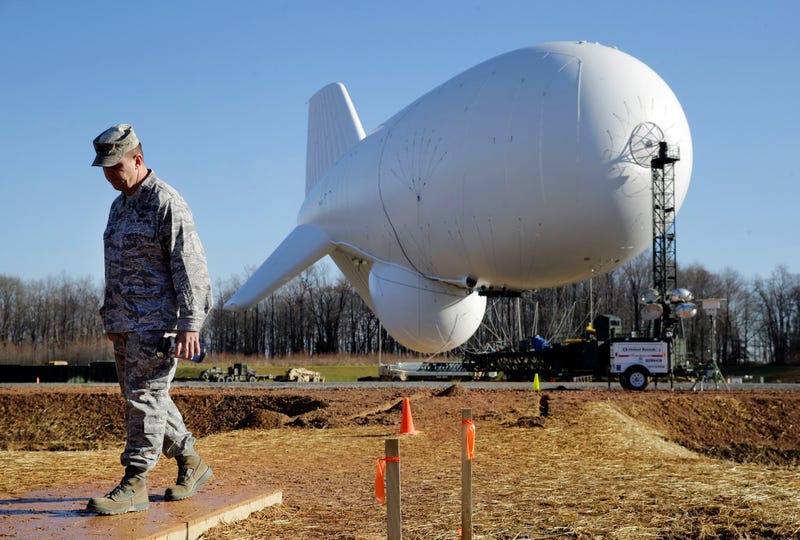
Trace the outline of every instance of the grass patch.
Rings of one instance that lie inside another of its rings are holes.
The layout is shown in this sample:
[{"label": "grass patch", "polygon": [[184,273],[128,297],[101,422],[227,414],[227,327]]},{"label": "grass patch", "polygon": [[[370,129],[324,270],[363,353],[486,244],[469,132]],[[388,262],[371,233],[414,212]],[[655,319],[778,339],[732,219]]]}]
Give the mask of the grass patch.
[{"label": "grass patch", "polygon": [[[317,371],[324,377],[326,382],[354,382],[363,377],[378,377],[378,365],[306,365],[296,364],[291,367],[302,367]],[[229,364],[215,363],[211,364],[205,362],[201,364],[179,363],[176,374],[176,379],[199,379],[201,371],[216,366],[227,372]],[[255,370],[258,375],[265,375],[280,376],[285,375],[289,368],[285,366],[271,366],[247,364],[250,368]]]},{"label": "grass patch", "polygon": [[783,366],[773,365],[749,364],[741,365],[720,365],[720,369],[725,377],[743,377],[749,375],[753,379],[747,382],[759,382],[761,376],[765,383],[795,383],[800,382],[800,366],[794,365]]},{"label": "grass patch", "polygon": [[[267,359],[253,355],[249,356],[221,353],[206,356],[202,363],[179,362],[176,375],[176,379],[198,379],[203,370],[216,366],[220,368],[226,373],[229,367],[237,363],[245,364],[259,375],[285,375],[289,368],[300,367],[319,372],[324,377],[326,382],[354,382],[363,377],[377,377],[379,360],[377,355],[350,355],[346,354],[324,355],[317,354],[313,355],[301,354],[284,357]],[[407,355],[397,355],[383,354],[380,359],[383,364],[392,364],[404,361],[419,361],[425,359],[412,353]]]}]

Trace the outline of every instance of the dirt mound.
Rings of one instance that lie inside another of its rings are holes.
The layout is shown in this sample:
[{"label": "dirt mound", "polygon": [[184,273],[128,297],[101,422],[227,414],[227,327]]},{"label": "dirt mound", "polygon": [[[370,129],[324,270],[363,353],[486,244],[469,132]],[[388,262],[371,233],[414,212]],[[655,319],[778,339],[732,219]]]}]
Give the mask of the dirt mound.
[{"label": "dirt mound", "polygon": [[467,394],[469,390],[461,385],[457,384],[454,384],[442,390],[439,393],[435,394],[440,397],[461,397]]},{"label": "dirt mound", "polygon": [[[101,449],[117,443],[125,438],[124,415],[124,401],[115,389],[79,388],[58,387],[48,392],[40,388],[30,391],[0,392],[0,450],[84,450]],[[310,394],[237,392],[233,391],[175,389],[172,399],[183,413],[187,426],[197,437],[244,428],[278,427],[287,423],[290,417],[298,417],[326,409],[330,404]],[[329,421],[309,419],[295,424],[304,427],[325,427]]]},{"label": "dirt mound", "polygon": [[696,446],[690,442],[684,444],[687,448],[716,458],[743,463],[755,463],[767,465],[776,465],[797,467],[800,463],[800,451],[796,449],[781,449],[771,446],[736,443],[724,446]]},{"label": "dirt mound", "polygon": [[755,393],[742,391],[732,392],[720,393],[647,393],[637,396],[622,393],[614,399],[615,404],[628,415],[662,432],[664,436],[694,451],[739,462],[791,465],[797,464],[797,452],[800,446],[795,426],[800,425],[800,395],[790,392]]},{"label": "dirt mound", "polygon": [[237,425],[237,429],[275,429],[283,427],[289,420],[289,416],[270,410],[253,410]]}]

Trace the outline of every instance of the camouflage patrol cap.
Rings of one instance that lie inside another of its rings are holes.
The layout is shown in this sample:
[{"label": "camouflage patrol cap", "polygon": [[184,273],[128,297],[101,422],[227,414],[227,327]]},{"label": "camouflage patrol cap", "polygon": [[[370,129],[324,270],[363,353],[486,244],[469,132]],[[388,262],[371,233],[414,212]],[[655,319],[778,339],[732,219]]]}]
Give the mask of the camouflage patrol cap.
[{"label": "camouflage patrol cap", "polygon": [[109,167],[116,165],[122,159],[125,154],[139,145],[139,141],[130,124],[119,124],[108,129],[103,132],[94,139],[93,143],[96,154],[92,166]]}]

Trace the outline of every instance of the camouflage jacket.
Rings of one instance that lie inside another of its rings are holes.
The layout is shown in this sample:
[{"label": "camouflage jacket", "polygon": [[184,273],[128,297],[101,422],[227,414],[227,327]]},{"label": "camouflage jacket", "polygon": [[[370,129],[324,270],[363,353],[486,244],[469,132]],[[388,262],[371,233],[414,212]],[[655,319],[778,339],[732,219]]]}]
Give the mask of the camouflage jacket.
[{"label": "camouflage jacket", "polygon": [[199,332],[213,301],[205,254],[188,205],[176,190],[158,178],[152,170],[132,196],[121,194],[112,203],[104,236],[105,260],[105,293],[101,313],[106,333],[124,332],[186,330]]}]

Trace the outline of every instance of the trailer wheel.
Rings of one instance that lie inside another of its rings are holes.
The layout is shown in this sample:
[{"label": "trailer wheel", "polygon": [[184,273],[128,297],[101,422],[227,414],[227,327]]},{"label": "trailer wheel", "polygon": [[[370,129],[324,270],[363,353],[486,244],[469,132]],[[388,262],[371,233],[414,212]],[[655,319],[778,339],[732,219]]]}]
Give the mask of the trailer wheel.
[{"label": "trailer wheel", "polygon": [[648,385],[648,372],[643,366],[632,366],[623,374],[620,380],[621,384],[625,389],[639,391],[645,390]]}]

